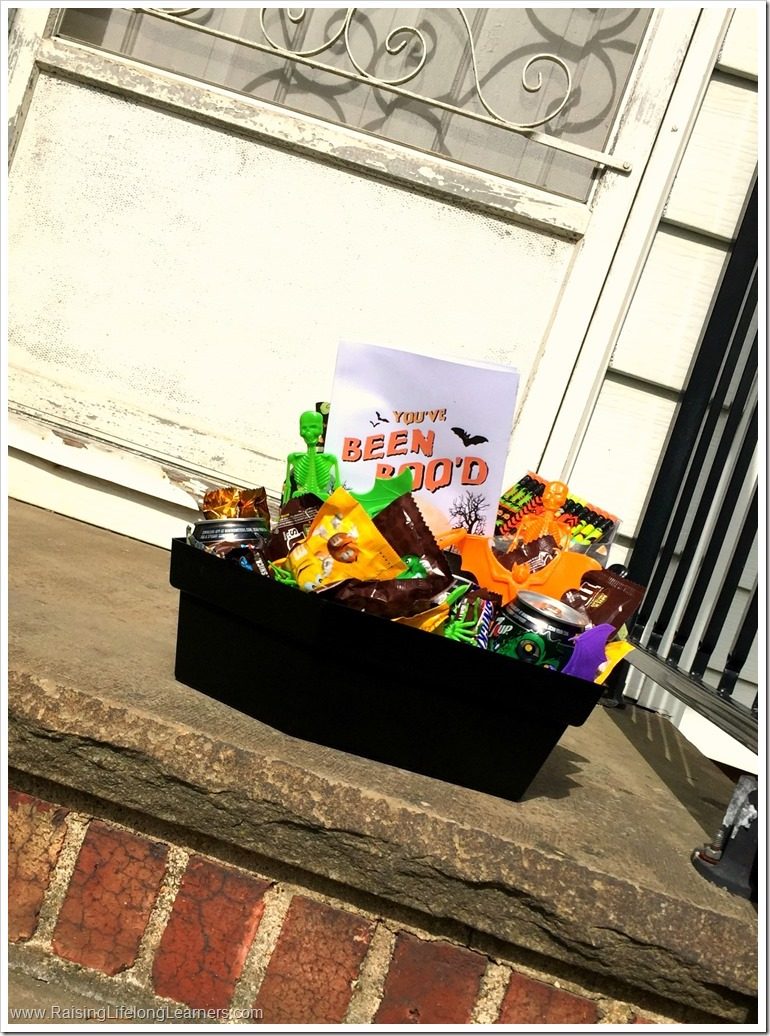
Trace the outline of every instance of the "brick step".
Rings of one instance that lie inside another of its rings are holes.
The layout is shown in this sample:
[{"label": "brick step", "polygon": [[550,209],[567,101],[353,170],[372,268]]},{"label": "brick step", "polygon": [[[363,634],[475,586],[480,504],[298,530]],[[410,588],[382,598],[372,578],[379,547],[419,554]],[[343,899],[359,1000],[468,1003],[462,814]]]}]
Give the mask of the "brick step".
[{"label": "brick step", "polygon": [[[26,793],[10,791],[9,934],[11,942],[86,972],[107,977],[112,1005],[138,989],[166,1007],[166,1020],[213,1018],[224,1022],[272,1024],[574,1024],[667,1022],[665,1018],[644,1016],[632,1005],[566,988],[469,948],[413,930],[283,882],[275,881],[102,820],[71,811]],[[106,1021],[131,1021],[130,1010],[108,1017]]]}]

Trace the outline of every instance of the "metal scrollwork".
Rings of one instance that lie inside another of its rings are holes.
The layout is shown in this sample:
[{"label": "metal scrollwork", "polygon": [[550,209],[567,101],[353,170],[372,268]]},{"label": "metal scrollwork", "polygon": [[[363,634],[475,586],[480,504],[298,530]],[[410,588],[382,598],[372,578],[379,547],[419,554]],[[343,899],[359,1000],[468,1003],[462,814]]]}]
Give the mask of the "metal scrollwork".
[{"label": "metal scrollwork", "polygon": [[[185,18],[188,14],[207,9],[199,8],[164,9],[156,8],[133,8],[138,12],[182,24],[193,30],[313,68],[380,89],[385,89],[403,97],[524,135],[544,145],[591,160],[601,165],[623,172],[630,172],[631,165],[608,154],[538,131],[553,120],[569,105],[572,93],[572,74],[565,60],[553,53],[538,53],[528,58],[521,73],[521,87],[531,95],[544,89],[543,73],[536,66],[547,65],[560,71],[564,78],[564,89],[554,106],[544,115],[529,122],[515,122],[505,117],[489,103],[482,89],[475,42],[469,21],[463,9],[456,8],[466,33],[473,78],[473,91],[484,113],[458,106],[440,98],[430,97],[404,89],[404,85],[415,79],[425,66],[430,52],[423,32],[416,25],[401,25],[390,30],[385,40],[385,49],[391,57],[402,53],[410,42],[417,44],[417,59],[414,67],[402,74],[389,78],[381,77],[368,70],[354,55],[350,32],[360,8],[348,8],[341,22],[320,44],[303,49],[293,49],[278,42],[267,28],[266,19],[268,12],[282,12],[292,25],[300,26],[306,18],[307,8],[259,8],[259,23],[262,40],[243,38]],[[319,56],[341,43],[353,71],[317,60]]]},{"label": "metal scrollwork", "polygon": [[[388,53],[395,56],[403,51],[411,39],[419,40],[420,50],[420,56],[416,67],[410,72],[400,77],[389,79],[373,76],[362,68],[355,59],[353,55],[350,40],[350,26],[357,9],[350,9],[345,19],[345,39],[346,51],[349,59],[361,76],[382,86],[398,86],[409,81],[417,76],[424,66],[427,59],[428,50],[424,35],[414,26],[400,26],[391,30],[386,38],[385,45]],[[398,36],[404,37],[398,42],[394,42]]]},{"label": "metal scrollwork", "polygon": [[481,104],[491,117],[513,130],[533,129],[555,118],[564,108],[569,100],[572,87],[571,74],[565,62],[557,56],[552,54],[537,54],[530,58],[525,65],[522,74],[522,86],[526,91],[531,93],[538,92],[543,86],[542,74],[538,71],[536,81],[532,85],[528,80],[528,75],[533,63],[541,61],[549,62],[561,68],[565,75],[567,82],[566,92],[557,107],[539,120],[525,124],[514,124],[507,120],[492,108],[484,97],[481,86],[474,41],[469,23],[463,9],[457,9],[464,24],[468,36],[476,93]]},{"label": "metal scrollwork", "polygon": [[190,7],[184,8],[155,8],[139,9],[143,12],[154,14],[169,14],[176,17],[184,17],[194,13],[202,9]]},{"label": "metal scrollwork", "polygon": [[[265,40],[273,50],[279,53],[284,57],[302,59],[313,57],[332,47],[344,33],[346,22],[343,23],[335,34],[322,42],[319,46],[306,50],[290,50],[275,42],[268,32],[265,20],[267,11],[275,9],[261,8],[259,14],[261,32]],[[285,9],[286,16],[293,25],[299,25],[304,21],[306,14],[306,8],[299,9]]]},{"label": "metal scrollwork", "polygon": [[[260,27],[265,40],[276,52],[289,59],[314,57],[326,50],[330,50],[341,38],[344,42],[345,54],[358,75],[354,76],[341,69],[334,69],[338,74],[352,78],[359,76],[366,81],[385,87],[398,86],[413,79],[423,68],[427,59],[427,45],[423,34],[415,26],[400,26],[390,31],[384,43],[388,53],[395,56],[403,51],[411,38],[419,40],[421,51],[419,62],[413,70],[402,76],[390,79],[375,76],[369,72],[356,60],[350,38],[350,29],[358,9],[348,9],[344,19],[337,31],[322,42],[319,46],[304,50],[292,50],[277,43],[268,32],[265,22],[266,11],[275,9],[261,8],[260,13]],[[285,9],[286,17],[295,25],[301,24],[305,17],[307,9]],[[327,66],[317,66],[329,70]],[[398,36],[405,37],[397,41]]]}]

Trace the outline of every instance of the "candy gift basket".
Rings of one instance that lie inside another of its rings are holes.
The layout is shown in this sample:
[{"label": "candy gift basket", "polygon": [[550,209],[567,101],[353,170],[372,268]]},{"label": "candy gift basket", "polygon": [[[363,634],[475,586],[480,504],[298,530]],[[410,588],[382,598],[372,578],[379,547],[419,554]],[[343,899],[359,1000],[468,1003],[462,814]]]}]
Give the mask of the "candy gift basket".
[{"label": "candy gift basket", "polygon": [[629,582],[620,566],[608,566],[609,549],[619,524],[614,516],[571,495],[567,486],[530,472],[498,498],[493,535],[475,533],[459,525],[436,531],[429,526],[413,491],[414,469],[406,463],[391,475],[376,477],[368,490],[355,492],[343,483],[335,455],[325,451],[319,407],[302,415],[300,429],[307,448],[289,456],[280,507],[269,510],[265,490],[227,486],[211,489],[202,500],[200,520],[172,542],[170,581],[180,591],[175,673],[179,681],[290,736],[514,801],[520,799],[568,727],[583,724],[601,697],[603,679],[625,652],[624,626],[641,600],[642,589]]}]

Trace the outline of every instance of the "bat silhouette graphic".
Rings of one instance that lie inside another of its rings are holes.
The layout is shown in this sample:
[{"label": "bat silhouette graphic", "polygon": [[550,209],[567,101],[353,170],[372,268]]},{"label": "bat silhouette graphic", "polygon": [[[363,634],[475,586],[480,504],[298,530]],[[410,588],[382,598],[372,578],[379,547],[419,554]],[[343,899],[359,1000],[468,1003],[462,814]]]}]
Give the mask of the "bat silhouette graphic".
[{"label": "bat silhouette graphic", "polygon": [[377,427],[379,423],[383,422],[386,423],[390,423],[389,419],[385,418],[380,415],[379,411],[375,411],[376,415],[377,421],[370,421],[371,427]]},{"label": "bat silhouette graphic", "polygon": [[465,446],[474,445],[489,441],[486,437],[479,435],[471,435],[463,429],[459,427],[452,427],[452,431],[460,438]]}]

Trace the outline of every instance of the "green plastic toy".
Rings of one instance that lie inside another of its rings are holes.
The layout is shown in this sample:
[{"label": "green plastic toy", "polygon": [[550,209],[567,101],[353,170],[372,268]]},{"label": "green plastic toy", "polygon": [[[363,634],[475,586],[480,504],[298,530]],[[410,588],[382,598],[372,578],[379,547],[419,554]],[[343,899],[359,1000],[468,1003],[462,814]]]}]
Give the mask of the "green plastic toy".
[{"label": "green plastic toy", "polygon": [[428,573],[423,563],[419,557],[415,555],[406,555],[401,558],[406,567],[403,572],[399,573],[395,578],[402,579],[424,578]]},{"label": "green plastic toy", "polygon": [[474,601],[464,617],[452,619],[443,627],[443,637],[471,645],[475,645],[479,616],[479,601]]},{"label": "green plastic toy", "polygon": [[413,485],[413,473],[410,468],[406,468],[399,475],[385,478],[376,477],[372,488],[364,492],[351,492],[354,499],[363,506],[369,516],[373,518],[388,505],[401,496],[412,491]]},{"label": "green plastic toy", "polygon": [[271,562],[270,565],[270,569],[276,581],[285,585],[295,587],[297,586],[297,582],[293,575],[282,567]]},{"label": "green plastic toy", "polygon": [[334,454],[319,451],[318,445],[323,429],[323,415],[316,411],[309,410],[301,413],[299,428],[300,434],[307,447],[304,452],[295,452],[288,455],[285,479],[282,492],[282,504],[295,497],[310,493],[324,500],[341,484],[338,459]]}]

